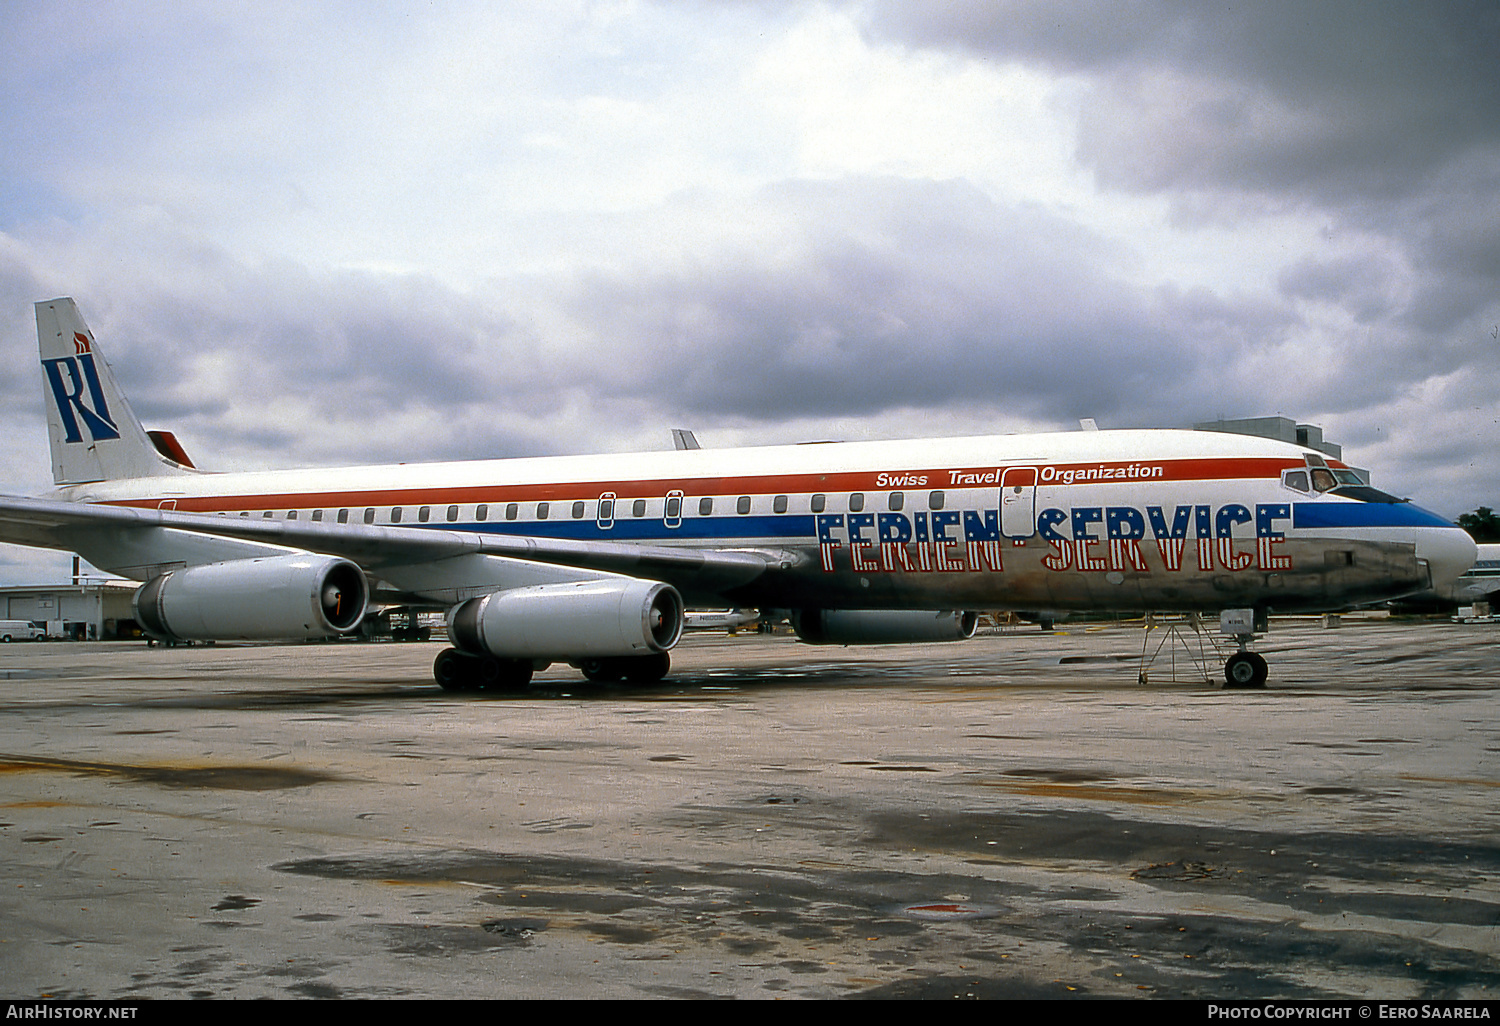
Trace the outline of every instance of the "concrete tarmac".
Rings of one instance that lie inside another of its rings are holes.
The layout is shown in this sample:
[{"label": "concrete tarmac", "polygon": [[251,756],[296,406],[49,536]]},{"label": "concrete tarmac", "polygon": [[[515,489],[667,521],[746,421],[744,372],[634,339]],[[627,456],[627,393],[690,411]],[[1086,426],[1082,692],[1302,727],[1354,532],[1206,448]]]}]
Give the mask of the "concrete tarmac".
[{"label": "concrete tarmac", "polygon": [[[666,682],[651,687],[593,686],[564,666],[542,673],[527,693],[452,696],[428,683],[437,646],[393,643],[151,649],[139,644],[14,644],[0,648],[0,993],[12,998],[321,997],[892,997],[1489,998],[1500,990],[1500,626],[1348,620],[1341,630],[1279,619],[1259,648],[1272,664],[1269,689],[1231,692],[1192,679],[1190,658],[1172,633],[1124,627],[1008,630],[963,644],[872,649],[812,648],[783,637],[689,635]],[[1142,641],[1163,651],[1140,681]]]}]

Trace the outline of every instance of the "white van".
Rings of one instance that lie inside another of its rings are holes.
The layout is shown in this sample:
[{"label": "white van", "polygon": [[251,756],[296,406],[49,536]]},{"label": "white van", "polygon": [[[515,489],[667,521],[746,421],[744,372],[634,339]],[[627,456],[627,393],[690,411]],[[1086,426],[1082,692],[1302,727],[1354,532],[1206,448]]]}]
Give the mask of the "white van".
[{"label": "white van", "polygon": [[29,621],[21,620],[0,620],[0,643],[8,643],[12,641],[37,640],[45,638],[46,634],[44,629],[33,626]]}]

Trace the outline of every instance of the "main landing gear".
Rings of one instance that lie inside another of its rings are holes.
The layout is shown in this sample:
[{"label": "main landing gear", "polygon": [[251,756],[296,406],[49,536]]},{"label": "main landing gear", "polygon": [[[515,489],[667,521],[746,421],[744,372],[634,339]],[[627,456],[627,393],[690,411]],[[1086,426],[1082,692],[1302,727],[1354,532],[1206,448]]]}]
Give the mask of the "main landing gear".
[{"label": "main landing gear", "polygon": [[434,662],[433,673],[436,683],[445,690],[458,692],[473,691],[501,691],[518,690],[528,685],[534,672],[531,660],[507,660],[488,655],[476,656],[449,647],[441,652]]},{"label": "main landing gear", "polygon": [[[1225,645],[1195,613],[1183,617],[1151,615],[1147,617],[1138,681],[1143,685],[1148,683],[1152,667],[1167,662],[1171,680],[1179,682],[1179,660],[1184,658],[1193,668],[1187,679],[1206,685],[1213,685],[1217,661],[1225,654]],[[1268,675],[1267,662],[1262,656],[1247,649],[1255,636],[1267,629],[1266,613],[1247,608],[1226,610],[1220,615],[1219,634],[1234,642],[1238,650],[1230,653],[1223,665],[1224,686],[1228,689],[1264,688]],[[1151,644],[1154,631],[1158,631],[1154,649]]]},{"label": "main landing gear", "polygon": [[670,658],[666,651],[644,656],[594,658],[583,660],[575,664],[589,681],[608,682],[623,681],[640,684],[653,683],[662,679],[670,668]]},{"label": "main landing gear", "polygon": [[1265,688],[1268,674],[1267,661],[1259,654],[1248,650],[1247,646],[1254,638],[1257,628],[1263,631],[1266,625],[1263,613],[1258,617],[1254,609],[1234,609],[1222,611],[1220,621],[1221,633],[1231,636],[1239,649],[1226,660],[1224,669],[1225,687],[1229,689]]},{"label": "main landing gear", "polygon": [[[525,688],[531,681],[535,664],[526,659],[503,659],[489,655],[474,655],[450,647],[441,652],[433,662],[434,681],[445,690],[457,692],[492,691],[515,691]],[[589,681],[646,684],[661,680],[670,669],[670,658],[666,652],[641,656],[590,658],[573,663]]]}]

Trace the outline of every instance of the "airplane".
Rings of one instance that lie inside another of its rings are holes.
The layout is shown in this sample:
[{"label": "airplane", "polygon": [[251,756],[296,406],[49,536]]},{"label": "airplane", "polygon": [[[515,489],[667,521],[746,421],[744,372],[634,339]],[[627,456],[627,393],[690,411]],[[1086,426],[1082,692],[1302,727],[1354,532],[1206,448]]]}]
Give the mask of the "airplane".
[{"label": "airplane", "polygon": [[169,433],[144,431],[72,299],[35,304],[55,490],[43,498],[0,497],[0,541],[75,552],[99,568],[143,583],[134,596],[135,619],[150,636],[167,641],[322,638],[355,632],[370,609],[394,605],[446,613],[451,644],[433,662],[436,683],[454,691],[523,687],[538,667],[566,661],[592,680],[652,681],[665,676],[688,609],[786,608],[802,641],[828,644],[957,641],[973,636],[978,610],[1236,610],[1238,649],[1225,663],[1226,686],[1263,687],[1267,662],[1246,645],[1266,611],[1328,610],[1370,604],[1453,581],[1474,562],[1476,549],[1466,532],[1437,515],[1365,484],[1343,464],[1306,447],[1261,438],[1178,430],[1126,430],[794,445],[242,473],[204,473]]},{"label": "airplane", "polygon": [[1478,543],[1476,559],[1472,566],[1446,587],[1439,586],[1432,591],[1415,596],[1408,596],[1402,601],[1409,602],[1422,599],[1446,603],[1450,606],[1471,605],[1479,601],[1493,606],[1500,602],[1500,543]]}]

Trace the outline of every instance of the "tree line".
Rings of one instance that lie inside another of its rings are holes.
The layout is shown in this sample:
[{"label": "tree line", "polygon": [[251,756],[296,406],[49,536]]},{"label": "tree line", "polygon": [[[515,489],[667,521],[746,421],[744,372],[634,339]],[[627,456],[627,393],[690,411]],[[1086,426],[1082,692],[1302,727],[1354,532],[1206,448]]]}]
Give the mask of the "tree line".
[{"label": "tree line", "polygon": [[1477,543],[1500,543],[1500,517],[1492,508],[1481,506],[1473,512],[1459,515],[1456,523],[1468,532]]}]

